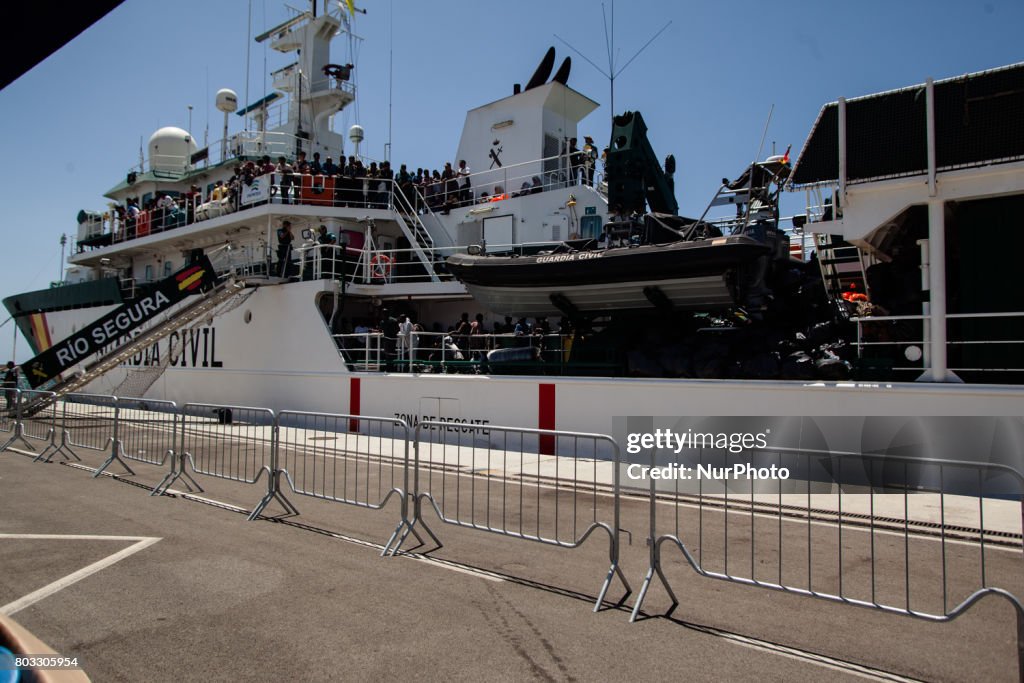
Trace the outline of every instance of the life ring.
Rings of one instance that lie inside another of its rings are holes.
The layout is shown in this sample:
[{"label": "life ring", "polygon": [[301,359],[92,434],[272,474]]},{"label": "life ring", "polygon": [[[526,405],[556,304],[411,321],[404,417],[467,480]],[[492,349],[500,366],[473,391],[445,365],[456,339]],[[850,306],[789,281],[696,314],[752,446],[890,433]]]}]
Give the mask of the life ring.
[{"label": "life ring", "polygon": [[374,279],[387,279],[391,274],[393,266],[393,259],[387,255],[381,254],[377,254],[370,260],[371,274]]},{"label": "life ring", "polygon": [[351,73],[351,65],[326,64],[322,67],[322,71],[326,77],[327,76],[332,77],[338,80],[349,80]]}]

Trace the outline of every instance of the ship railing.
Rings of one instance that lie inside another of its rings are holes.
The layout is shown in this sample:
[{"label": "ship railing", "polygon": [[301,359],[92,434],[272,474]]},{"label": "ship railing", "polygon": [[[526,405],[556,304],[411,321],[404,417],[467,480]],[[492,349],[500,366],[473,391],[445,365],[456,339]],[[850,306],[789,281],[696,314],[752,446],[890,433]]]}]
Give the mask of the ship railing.
[{"label": "ship railing", "polygon": [[[171,180],[183,178],[198,168],[207,166],[210,162],[210,150],[219,151],[219,164],[234,159],[240,162],[257,159],[265,155],[270,156],[275,161],[282,156],[294,162],[296,150],[308,147],[307,139],[283,131],[251,130],[238,132],[214,141],[207,147],[189,155],[154,154],[144,158],[129,169],[129,173],[141,173],[149,171],[159,178]],[[287,114],[287,105],[268,107],[266,125],[284,125]],[[353,93],[355,87],[350,84],[332,89]]]},{"label": "ship railing", "polygon": [[[225,197],[214,199],[211,194],[177,194],[173,206],[141,209],[136,216],[124,216],[115,210],[103,213],[103,231],[93,237],[109,234],[111,243],[120,243],[178,228],[265,204],[304,205],[337,208],[381,209],[422,214],[442,212],[458,207],[473,206],[485,209],[505,199],[539,193],[572,185],[563,173],[538,173],[534,170],[558,156],[469,175],[470,187],[464,190],[458,178],[447,184],[443,181],[425,186],[381,178],[350,178],[334,175],[273,172],[254,177],[234,190],[227,190]],[[263,144],[262,133],[247,133],[246,144]],[[409,201],[396,200],[395,192],[402,192]]]},{"label": "ship railing", "polygon": [[383,334],[379,332],[372,331],[332,335],[336,343],[353,371],[374,372],[386,370],[386,341]]},{"label": "ship railing", "polygon": [[367,284],[380,285],[407,282],[423,282],[432,280],[429,269],[443,280],[451,280],[452,276],[446,272],[445,258],[455,250],[435,251],[432,259],[425,263],[420,260],[418,251],[413,249],[371,248],[357,249],[347,245],[327,244],[316,244],[299,247],[294,250],[298,266],[299,277],[304,280],[317,279],[343,280],[350,284]]},{"label": "ship railing", "polygon": [[[572,168],[564,155],[555,155],[534,160],[506,165],[486,170],[434,181],[427,185],[409,185],[414,191],[417,208],[422,211],[435,210],[499,201],[498,197],[516,197],[589,183],[582,171],[582,167],[577,167],[576,179],[572,178]],[[458,169],[453,167],[453,172],[457,173]]]},{"label": "ship railing", "polygon": [[[378,331],[367,333],[339,334],[333,336],[354,370],[372,372],[384,372],[498,374],[557,375],[570,374],[575,371],[606,374],[614,374],[618,367],[611,356],[583,361],[569,359],[573,335],[556,333],[543,334],[487,333],[463,335],[453,333],[418,330],[414,329],[407,334],[389,337]],[[504,349],[515,350],[498,357],[490,356],[491,352]]]},{"label": "ship railing", "polygon": [[[953,372],[976,375],[980,381],[986,381],[999,375],[1019,379],[1024,371],[1021,361],[1024,357],[1024,311],[982,313],[954,313],[946,315],[947,341],[947,368]],[[919,315],[856,315],[849,319],[857,325],[856,347],[858,364],[869,374],[874,370],[912,372],[922,372],[930,368],[928,329],[926,322],[931,316]],[[856,311],[858,304],[843,301],[844,305]]]},{"label": "ship railing", "polygon": [[[378,234],[375,238],[382,246],[355,248],[351,246],[349,230],[336,237],[344,244],[306,244],[293,250],[300,278],[304,280],[317,279],[344,279],[347,284],[381,285],[408,282],[421,282],[431,280],[429,269],[442,280],[450,280],[454,277],[447,271],[446,260],[451,254],[468,252],[469,246],[434,248],[430,259],[424,264],[417,249],[392,249]],[[559,246],[562,242],[527,242],[516,244],[502,244],[486,245],[487,253],[524,255]],[[395,236],[384,236],[391,240]]]},{"label": "ship railing", "polygon": [[831,221],[842,216],[841,206],[837,212],[834,208],[839,206],[839,185],[817,185],[805,187],[805,211],[808,223],[815,223]]}]

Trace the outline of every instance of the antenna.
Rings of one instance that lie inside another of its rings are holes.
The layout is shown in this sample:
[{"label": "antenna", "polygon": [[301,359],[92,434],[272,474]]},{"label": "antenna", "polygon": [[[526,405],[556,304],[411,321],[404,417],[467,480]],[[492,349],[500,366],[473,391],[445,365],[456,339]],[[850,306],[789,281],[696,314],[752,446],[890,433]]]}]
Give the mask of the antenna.
[{"label": "antenna", "polygon": [[60,239],[61,253],[61,257],[60,262],[58,266],[59,273],[58,274],[58,282],[63,282],[64,273],[63,269],[65,253],[65,247],[67,243],[67,237],[65,233],[62,233]]},{"label": "antenna", "polygon": [[611,28],[610,32],[604,4],[602,2],[602,15],[604,22],[608,63],[608,70],[606,71],[600,67],[593,61],[555,33],[555,37],[590,64],[609,81],[610,89],[610,102],[611,116],[615,117],[614,98],[614,81],[639,55],[671,25],[673,21],[669,21],[659,30],[620,68],[616,70],[617,54],[614,49],[614,0],[611,1]]},{"label": "antenna", "polygon": [[390,161],[392,142],[392,103],[393,79],[393,0],[391,0],[389,7],[389,79],[388,102],[388,142],[386,146],[387,152],[385,155],[385,160]]},{"label": "antenna", "polygon": [[[248,1],[248,19],[246,41],[246,65],[245,98],[245,106],[248,107],[251,101],[250,96],[250,76],[251,72],[250,67],[251,41],[250,38],[252,34],[252,0]],[[248,131],[249,127],[249,117],[245,116],[244,130]],[[314,12],[315,10],[315,2],[314,4]]]},{"label": "antenna", "polygon": [[774,102],[770,108],[758,149],[753,161],[756,164],[761,157],[764,143],[774,108]]}]

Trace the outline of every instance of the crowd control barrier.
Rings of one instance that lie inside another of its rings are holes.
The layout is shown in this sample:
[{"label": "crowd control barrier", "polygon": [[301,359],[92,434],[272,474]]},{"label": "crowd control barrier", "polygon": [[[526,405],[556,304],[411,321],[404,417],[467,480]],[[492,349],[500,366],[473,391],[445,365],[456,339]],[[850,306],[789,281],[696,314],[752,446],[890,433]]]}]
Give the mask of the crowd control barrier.
[{"label": "crowd control barrier", "polygon": [[[426,501],[443,523],[565,548],[577,548],[596,530],[607,534],[610,566],[593,609],[598,611],[616,575],[626,589],[623,601],[632,590],[619,565],[619,512],[620,508],[619,451],[616,442],[606,435],[431,421],[423,421],[416,426],[413,468],[413,517],[389,552],[394,555],[417,526],[421,526],[439,546],[443,545],[423,516],[423,505]],[[602,519],[599,513],[599,500],[611,496],[611,519]],[[557,456],[540,455],[537,445],[542,441],[554,442]]]},{"label": "crowd control barrier", "polygon": [[[900,456],[805,450],[753,451],[737,454],[755,467],[804,472],[830,471],[835,483],[824,493],[819,481],[777,482],[777,491],[766,491],[766,481],[749,479],[749,490],[739,490],[698,478],[695,490],[680,491],[679,479],[667,485],[650,477],[649,502],[649,566],[629,619],[635,622],[656,577],[673,601],[667,612],[671,614],[680,604],[663,569],[664,545],[675,545],[689,566],[703,577],[826,600],[934,622],[951,622],[988,594],[1006,599],[1016,609],[1019,670],[1024,681],[1024,604],[1006,587],[1020,583],[1022,560],[1016,530],[986,528],[986,515],[1001,507],[1002,517],[1018,520],[1024,533],[1024,476],[1004,464],[911,458]],[[952,509],[957,511],[959,524],[946,524]],[[928,482],[929,491],[917,490],[921,481]],[[1005,552],[993,559],[994,545]],[[698,465],[709,464],[702,451]],[[734,465],[727,454],[722,466]],[[650,467],[657,467],[652,449]],[[806,490],[794,493],[792,483]]]},{"label": "crowd control barrier", "polygon": [[[410,427],[402,419],[291,411],[282,411],[277,416],[277,438],[275,478],[283,476],[291,491],[296,494],[376,510],[383,509],[394,496],[400,501],[400,521],[385,547],[390,546],[408,522],[409,458]],[[353,425],[359,425],[359,431],[349,431]]]},{"label": "crowd control barrier", "polygon": [[291,513],[297,515],[297,511],[279,490],[276,473],[276,421],[274,411],[262,408],[194,403],[188,403],[182,407],[180,416],[181,436],[177,468],[160,490],[164,491],[178,479],[186,475],[188,466],[195,474],[255,485],[263,475],[267,476],[267,492],[248,516],[250,520],[256,519],[270,501],[276,499]]},{"label": "crowd control barrier", "polygon": [[135,474],[118,455],[118,399],[113,396],[79,393],[72,393],[61,397],[57,403],[60,419],[58,428],[59,440],[55,453],[61,453],[66,459],[79,458],[72,448],[78,448],[109,453],[108,457],[95,471],[93,476],[97,477],[117,459],[129,474]]},{"label": "crowd control barrier", "polygon": [[55,439],[57,406],[55,405],[53,392],[28,390],[5,390],[5,400],[8,396],[7,391],[14,391],[11,397],[13,412],[6,410],[6,417],[11,435],[0,449],[1,453],[19,441],[29,451],[37,451],[32,442],[46,444],[42,451],[36,456],[35,461],[43,459],[48,461],[57,447]]}]

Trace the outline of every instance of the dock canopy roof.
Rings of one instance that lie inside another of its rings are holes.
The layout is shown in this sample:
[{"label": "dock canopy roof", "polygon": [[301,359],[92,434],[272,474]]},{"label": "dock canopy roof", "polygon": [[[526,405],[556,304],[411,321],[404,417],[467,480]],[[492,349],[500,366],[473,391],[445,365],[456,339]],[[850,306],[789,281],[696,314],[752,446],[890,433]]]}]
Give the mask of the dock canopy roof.
[{"label": "dock canopy roof", "polygon": [[[939,171],[1024,159],[1024,62],[1013,65],[939,81],[934,83],[936,143],[936,166]],[[907,88],[846,100],[847,180],[852,183],[927,173],[928,167],[925,83]],[[791,175],[790,186],[797,187],[837,181],[839,177],[838,130],[838,102],[831,102],[822,108]]]}]

